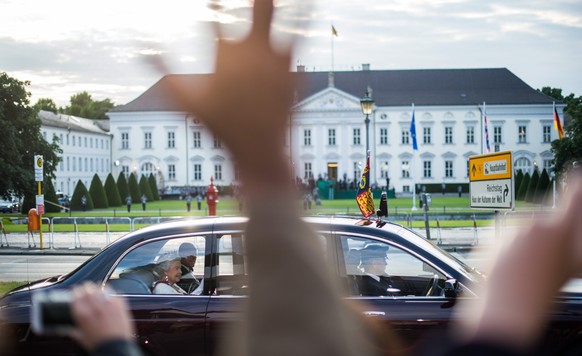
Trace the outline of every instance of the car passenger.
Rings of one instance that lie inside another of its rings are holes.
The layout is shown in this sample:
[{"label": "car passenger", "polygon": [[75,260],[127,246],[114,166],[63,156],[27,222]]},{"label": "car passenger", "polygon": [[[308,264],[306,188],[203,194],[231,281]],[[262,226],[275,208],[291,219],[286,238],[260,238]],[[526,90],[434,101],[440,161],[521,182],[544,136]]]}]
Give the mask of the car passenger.
[{"label": "car passenger", "polygon": [[181,268],[181,262],[180,258],[174,258],[174,259],[163,261],[156,267],[162,277],[157,281],[154,282],[152,288],[152,294],[186,294],[188,293],[175,283],[180,281],[182,275]]},{"label": "car passenger", "polygon": [[358,279],[360,295],[365,296],[387,296],[394,295],[400,291],[396,288],[395,289],[391,278],[386,274],[387,260],[387,254],[388,246],[378,245],[369,245],[360,251],[361,253],[361,266],[365,273]]},{"label": "car passenger", "polygon": [[181,259],[181,271],[182,275],[181,280],[179,284],[181,288],[185,290],[189,293],[195,295],[199,295],[202,293],[204,286],[204,280],[199,281],[195,275],[193,271],[197,258],[197,250],[195,246],[191,243],[186,242],[179,245],[178,253]]}]

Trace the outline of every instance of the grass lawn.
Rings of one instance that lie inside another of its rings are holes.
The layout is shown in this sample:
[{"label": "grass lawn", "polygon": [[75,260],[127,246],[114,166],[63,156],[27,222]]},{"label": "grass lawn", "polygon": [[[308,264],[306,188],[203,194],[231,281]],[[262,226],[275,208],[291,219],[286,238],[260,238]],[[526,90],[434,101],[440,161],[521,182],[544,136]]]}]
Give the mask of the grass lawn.
[{"label": "grass lawn", "polygon": [[0,296],[4,296],[7,292],[17,287],[25,284],[27,282],[22,282],[12,281],[10,282],[0,282]]},{"label": "grass lawn", "polygon": [[[131,213],[127,212],[126,206],[104,209],[95,209],[91,211],[77,211],[45,214],[42,218],[65,217],[128,217],[132,219],[142,217],[194,217],[207,215],[207,205],[205,201],[202,202],[201,210],[198,210],[196,201],[192,202],[192,212],[186,212],[186,204],[184,200],[161,200],[147,203],[147,210],[143,212],[141,204],[132,204]],[[431,226],[436,227],[436,219],[440,213],[472,213],[476,211],[469,208],[469,197],[445,196],[433,194],[429,212]],[[348,215],[361,216],[354,199],[338,199],[336,200],[322,200],[320,205],[312,204],[312,209],[306,214]],[[410,214],[412,206],[412,197],[388,199],[388,206],[389,216]],[[240,215],[237,200],[230,198],[220,198],[217,209],[218,215],[225,216]],[[2,219],[4,228],[8,232],[27,232],[27,225],[23,223],[16,223],[13,219],[24,218],[23,214],[4,214]],[[439,222],[441,227],[464,227],[473,226],[473,220],[444,220]],[[79,224],[78,229],[82,232],[105,232],[105,224]],[[417,203],[417,210],[412,213],[412,227],[424,227],[422,219],[423,212]],[[109,223],[109,231],[115,232],[129,231],[129,224],[118,223]],[[516,210],[542,210],[539,205],[521,202],[517,202]],[[68,232],[74,231],[74,226],[70,224],[55,224],[50,228],[57,232],[63,231]],[[493,222],[477,220],[477,226],[489,226]],[[303,201],[298,199],[296,209],[303,209]],[[395,220],[395,222],[406,225],[408,221],[402,220]],[[42,231],[49,231],[49,226],[45,223]],[[145,226],[150,223],[141,224],[137,223],[134,228]],[[379,198],[375,198],[377,204],[379,204]]]}]

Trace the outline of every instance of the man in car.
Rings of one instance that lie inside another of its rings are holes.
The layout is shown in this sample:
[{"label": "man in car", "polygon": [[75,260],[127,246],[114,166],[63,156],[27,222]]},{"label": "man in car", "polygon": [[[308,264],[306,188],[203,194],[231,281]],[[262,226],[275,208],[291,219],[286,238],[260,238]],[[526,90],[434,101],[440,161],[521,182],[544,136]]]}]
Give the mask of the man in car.
[{"label": "man in car", "polygon": [[191,243],[184,242],[180,245],[178,251],[181,261],[181,268],[182,276],[180,281],[178,284],[179,286],[190,294],[199,295],[202,293],[203,287],[203,280],[199,281],[194,274],[193,270],[197,259],[197,250],[195,246]]},{"label": "man in car", "polygon": [[369,245],[360,251],[361,257],[361,266],[365,273],[358,281],[360,295],[365,296],[386,296],[393,295],[399,291],[398,289],[394,288],[393,283],[390,277],[386,275],[387,257],[388,246],[382,245]]}]

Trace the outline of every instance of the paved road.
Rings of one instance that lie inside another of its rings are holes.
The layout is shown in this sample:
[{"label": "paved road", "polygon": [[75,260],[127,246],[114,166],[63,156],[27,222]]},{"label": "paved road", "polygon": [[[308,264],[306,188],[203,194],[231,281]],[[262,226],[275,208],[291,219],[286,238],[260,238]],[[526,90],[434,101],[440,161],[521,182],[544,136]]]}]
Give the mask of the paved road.
[{"label": "paved road", "polygon": [[51,255],[0,255],[0,282],[13,281],[32,281],[61,274],[67,273],[73,270],[90,257],[86,255],[82,256],[74,255],[63,256]]}]

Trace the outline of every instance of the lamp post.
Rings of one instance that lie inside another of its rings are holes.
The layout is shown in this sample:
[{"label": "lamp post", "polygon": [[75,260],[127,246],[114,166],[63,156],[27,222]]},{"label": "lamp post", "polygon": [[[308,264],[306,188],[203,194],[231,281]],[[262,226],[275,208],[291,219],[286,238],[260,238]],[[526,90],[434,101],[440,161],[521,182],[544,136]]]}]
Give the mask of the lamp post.
[{"label": "lamp post", "polygon": [[367,90],[365,96],[360,100],[361,108],[362,112],[365,116],[366,140],[366,156],[369,150],[369,125],[370,121],[369,116],[371,114],[373,109],[374,101],[371,97],[369,90]]}]

